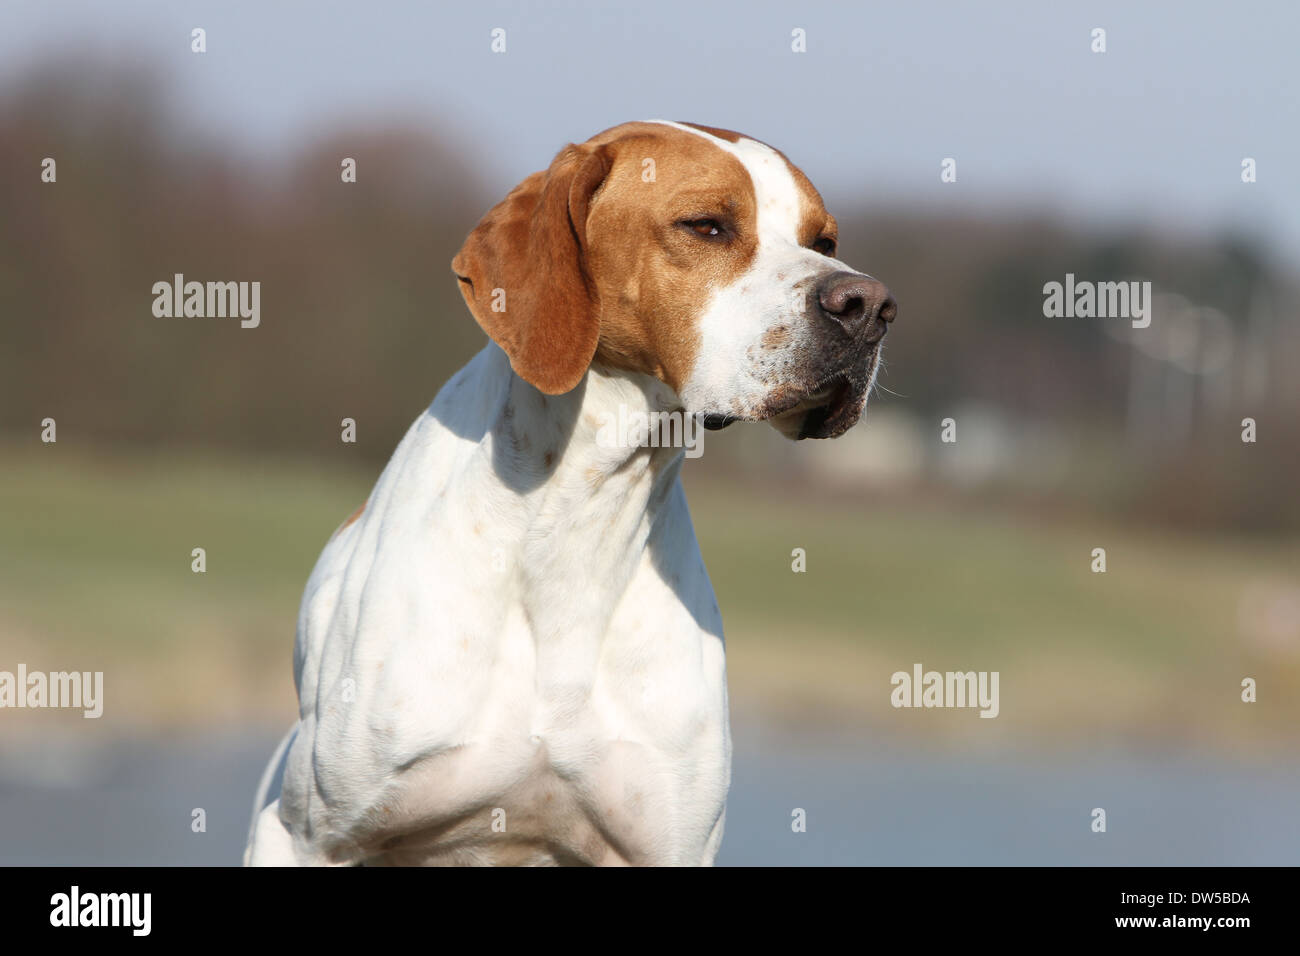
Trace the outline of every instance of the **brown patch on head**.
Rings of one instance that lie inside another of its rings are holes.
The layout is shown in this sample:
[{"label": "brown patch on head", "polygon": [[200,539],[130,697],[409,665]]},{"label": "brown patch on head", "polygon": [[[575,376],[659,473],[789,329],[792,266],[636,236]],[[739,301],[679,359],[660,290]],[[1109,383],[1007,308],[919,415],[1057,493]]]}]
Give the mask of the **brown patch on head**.
[{"label": "brown patch on head", "polygon": [[[757,252],[757,210],[753,184],[742,162],[702,136],[661,124],[631,123],[606,131],[589,142],[604,147],[611,157],[610,170],[591,204],[587,230],[589,271],[601,307],[601,330],[595,358],[605,366],[650,374],[678,391],[692,370],[699,341],[698,319],[714,290],[733,283],[749,266]],[[700,235],[685,222],[714,219],[723,230],[718,237]]]},{"label": "brown patch on head", "polygon": [[687,126],[707,133],[715,137],[731,143],[735,143],[744,138],[748,138],[737,132],[690,122],[682,121],[681,125]]},{"label": "brown patch on head", "polygon": [[771,149],[783,159],[794,181],[800,200],[800,221],[798,231],[799,244],[811,247],[818,239],[825,238],[837,243],[838,239],[838,226],[836,220],[826,209],[822,197],[804,173],[780,150],[759,140],[731,131],[690,123],[683,123],[731,143],[746,139],[761,143]]},{"label": "brown patch on head", "polygon": [[838,225],[834,216],[826,209],[822,198],[805,174],[782,153],[778,152],[785,161],[795,183],[800,199],[800,221],[798,233],[798,240],[800,245],[811,247],[820,239],[829,239],[832,245],[831,255],[838,243]]}]

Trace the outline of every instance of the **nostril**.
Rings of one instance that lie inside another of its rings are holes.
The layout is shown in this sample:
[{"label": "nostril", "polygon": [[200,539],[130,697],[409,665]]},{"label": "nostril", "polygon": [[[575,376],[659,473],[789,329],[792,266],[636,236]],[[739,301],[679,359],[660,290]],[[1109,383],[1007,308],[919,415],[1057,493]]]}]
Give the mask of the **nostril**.
[{"label": "nostril", "polygon": [[839,308],[833,311],[838,315],[842,317],[851,318],[862,316],[867,312],[867,305],[864,298],[857,296],[851,296],[841,303]]},{"label": "nostril", "polygon": [[891,296],[887,296],[883,302],[878,313],[881,320],[887,323],[893,322],[897,314],[897,304],[895,299]]}]

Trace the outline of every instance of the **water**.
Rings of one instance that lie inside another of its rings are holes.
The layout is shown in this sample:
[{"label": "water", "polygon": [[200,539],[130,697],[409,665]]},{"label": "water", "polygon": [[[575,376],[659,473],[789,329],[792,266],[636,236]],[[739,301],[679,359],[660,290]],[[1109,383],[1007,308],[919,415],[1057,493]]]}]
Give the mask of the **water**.
[{"label": "water", "polygon": [[[775,741],[739,729],[726,833],[719,865],[1294,865],[1300,861],[1300,776],[1296,758],[1247,765],[1196,758],[1141,758],[1131,755],[1093,755],[1085,759],[1024,754],[978,755],[837,745],[812,746],[819,739]],[[241,858],[253,790],[276,738],[253,731],[234,735],[163,741],[106,742],[94,749],[81,742],[46,741],[17,750],[12,743],[0,757],[0,864],[231,865]],[[1107,810],[1107,833],[1091,832],[1092,808]],[[792,832],[792,812],[798,807],[806,812],[807,832]],[[192,832],[193,809],[206,812],[206,832]]]}]

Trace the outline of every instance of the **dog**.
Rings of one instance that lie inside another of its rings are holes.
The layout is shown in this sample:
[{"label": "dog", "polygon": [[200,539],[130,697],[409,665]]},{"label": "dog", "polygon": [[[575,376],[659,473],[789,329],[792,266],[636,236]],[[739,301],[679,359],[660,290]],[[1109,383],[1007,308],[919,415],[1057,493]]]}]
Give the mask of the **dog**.
[{"label": "dog", "polygon": [[366,502],[329,540],[307,584],[297,623],[294,668],[301,717],[272,757],[259,789],[244,860],[251,865],[709,865],[722,838],[731,753],[722,622],[679,482],[682,448],[600,441],[600,430],[616,415],[683,412],[714,430],[738,421],[767,421],[790,439],[839,437],[863,414],[897,304],[883,284],[836,259],[837,225],[807,177],[779,151],[735,132],[686,123],[651,121],[622,124],[560,152],[547,170],[530,175],[478,223],[451,264],[465,303],[491,341],[442,390],[402,440]]}]

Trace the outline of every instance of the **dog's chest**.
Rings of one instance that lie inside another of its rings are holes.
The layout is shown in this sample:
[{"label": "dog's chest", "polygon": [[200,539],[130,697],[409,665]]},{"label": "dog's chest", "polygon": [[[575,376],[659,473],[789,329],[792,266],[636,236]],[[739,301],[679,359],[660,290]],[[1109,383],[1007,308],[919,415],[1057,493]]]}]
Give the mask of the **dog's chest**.
[{"label": "dog's chest", "polygon": [[[584,394],[546,400],[516,384],[504,395],[493,382],[508,380],[502,357],[489,349],[449,384],[400,445],[359,518],[329,543],[309,581],[299,621],[297,671],[304,714],[285,778],[281,812],[300,839],[299,853],[325,859],[379,862],[708,862],[720,838],[730,756],[721,622],[677,475],[679,452],[605,447],[594,438],[601,412],[628,398],[628,382],[591,377]],[[468,395],[497,396],[477,407]]]},{"label": "dog's chest", "polygon": [[[364,522],[348,529],[337,543],[336,574],[323,573],[306,607],[305,631],[325,634],[318,663],[307,662],[303,682],[325,692],[310,728],[314,740],[310,782],[305,765],[301,776],[328,809],[314,824],[353,845],[371,862],[701,862],[725,800],[730,765],[724,662],[719,615],[677,485],[624,582],[592,573],[612,565],[600,552],[617,536],[633,537],[640,525],[620,526],[620,512],[585,549],[568,548],[558,555],[529,555],[527,544],[510,552],[515,574],[498,557],[509,529],[488,523],[489,500],[456,517],[457,526],[423,538],[390,539],[370,556]],[[545,600],[527,588],[546,586]],[[431,519],[410,514],[402,523]]]},{"label": "dog's chest", "polygon": [[[327,756],[344,753],[346,740],[368,739],[365,772],[358,775],[355,752],[338,770],[350,780],[369,779],[379,784],[358,795],[352,820],[363,819],[371,863],[538,863],[697,862],[726,797],[729,754],[723,655],[720,637],[703,629],[649,565],[637,573],[600,641],[590,640],[580,629],[542,641],[524,608],[507,608],[487,653],[482,642],[459,644],[445,654],[397,652],[374,664],[376,672],[363,702],[364,722],[322,720],[317,750]],[[428,679],[430,674],[461,675],[456,681]],[[457,660],[473,648],[476,662]],[[317,764],[329,776],[329,760]]]}]

